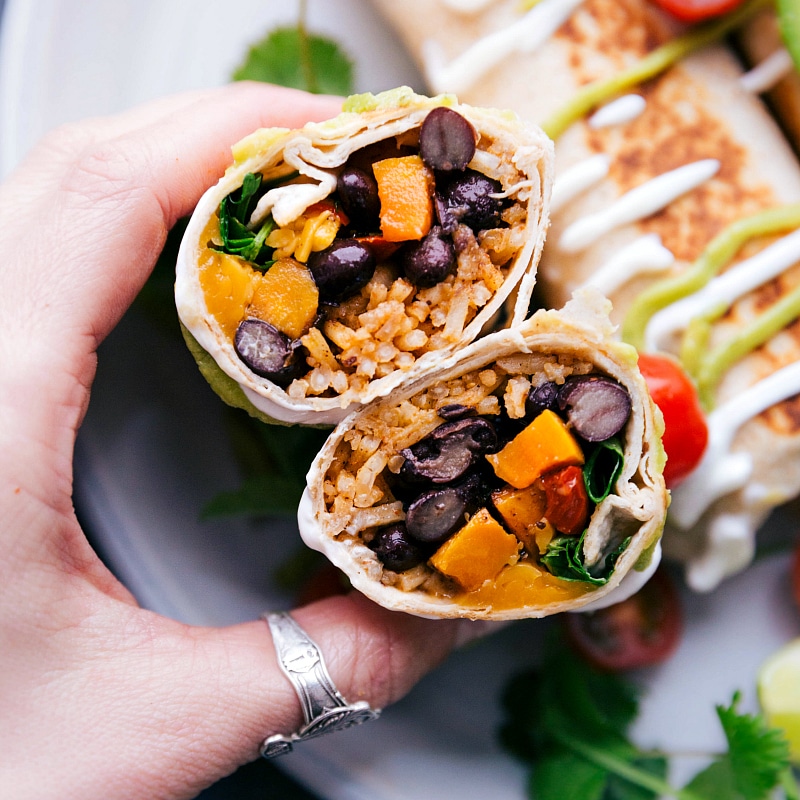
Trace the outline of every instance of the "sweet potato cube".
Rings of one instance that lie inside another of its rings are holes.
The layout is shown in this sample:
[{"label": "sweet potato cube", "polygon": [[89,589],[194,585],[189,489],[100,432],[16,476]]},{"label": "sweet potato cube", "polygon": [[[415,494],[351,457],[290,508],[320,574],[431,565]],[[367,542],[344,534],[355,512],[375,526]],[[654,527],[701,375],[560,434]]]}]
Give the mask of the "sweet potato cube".
[{"label": "sweet potato cube", "polygon": [[305,333],[314,321],[318,312],[319,298],[318,289],[308,268],[291,258],[285,258],[275,262],[256,284],[256,289],[248,313],[269,323],[292,339],[297,339]]},{"label": "sweet potato cube", "polygon": [[515,562],[519,551],[519,543],[515,536],[506,532],[502,526],[492,518],[487,509],[482,508],[458,531],[438,549],[430,559],[431,565],[454,580],[467,591],[476,590],[488,580],[494,579],[504,566]]},{"label": "sweet potato cube", "polygon": [[509,487],[492,492],[492,500],[494,506],[503,519],[507,527],[523,544],[528,551],[536,556],[540,553],[536,541],[536,534],[545,512],[546,504],[546,494],[537,484],[523,489],[516,489]]},{"label": "sweet potato cube", "polygon": [[545,410],[540,414],[520,433],[497,454],[487,456],[497,476],[512,486],[519,489],[528,487],[544,473],[558,467],[584,464],[584,458],[581,448],[564,423],[556,414],[549,410]]},{"label": "sweet potato cube", "polygon": [[210,250],[203,260],[200,273],[200,280],[207,308],[225,333],[232,337],[245,314],[247,306],[251,301],[259,276],[247,263],[235,256]]},{"label": "sweet potato cube", "polygon": [[495,507],[505,522],[508,529],[520,538],[521,534],[525,534],[529,528],[541,520],[544,515],[546,504],[546,496],[543,490],[537,486],[531,486],[524,489],[516,489],[509,487],[492,492],[492,500]]},{"label": "sweet potato cube", "polygon": [[388,242],[398,242],[421,239],[429,232],[433,219],[433,183],[431,173],[418,155],[384,159],[373,164],[373,172],[377,183],[381,209],[380,214],[382,236]]}]

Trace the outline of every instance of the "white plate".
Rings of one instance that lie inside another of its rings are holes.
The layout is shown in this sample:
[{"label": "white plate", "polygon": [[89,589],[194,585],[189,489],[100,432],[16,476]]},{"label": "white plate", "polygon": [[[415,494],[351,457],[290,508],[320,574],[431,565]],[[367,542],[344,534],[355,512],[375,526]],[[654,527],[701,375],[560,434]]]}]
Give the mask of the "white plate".
[{"label": "white plate", "polygon": [[[80,436],[77,464],[77,500],[97,542],[116,572],[146,606],[190,623],[219,624],[253,618],[264,609],[285,606],[290,600],[276,590],[273,571],[296,545],[294,524],[199,523],[198,510],[217,490],[235,485],[235,470],[222,424],[222,410],[182,346],[139,319],[129,316],[103,347],[90,410]],[[60,122],[118,110],[167,92],[223,83],[251,43],[276,24],[295,19],[296,4],[245,0],[221,2],[186,0],[8,0],[0,40],[0,167],[5,175],[40,135]],[[498,697],[509,675],[535,661],[548,621],[515,624],[459,653],[374,724],[310,742],[282,762],[282,766],[329,800],[486,800],[524,800],[524,770],[499,749],[495,733],[500,720]],[[786,558],[766,559],[710,596],[685,596],[689,623],[680,651],[668,664],[639,675],[648,688],[635,735],[642,744],[682,750],[713,751],[723,743],[712,706],[729,702],[734,689],[743,689],[747,708],[755,708],[754,677],[763,659],[799,631],[790,602]],[[311,27],[345,42],[357,60],[357,91],[378,90],[403,83],[422,88],[420,77],[366,0],[311,1]],[[700,765],[682,760],[676,767],[685,774]],[[770,527],[785,528],[791,523],[776,515]]]}]

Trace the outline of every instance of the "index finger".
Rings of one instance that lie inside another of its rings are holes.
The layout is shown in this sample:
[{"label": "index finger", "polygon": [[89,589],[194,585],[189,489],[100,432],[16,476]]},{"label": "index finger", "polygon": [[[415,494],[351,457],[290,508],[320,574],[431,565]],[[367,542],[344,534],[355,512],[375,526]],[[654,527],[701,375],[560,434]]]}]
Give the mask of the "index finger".
[{"label": "index finger", "polygon": [[[8,321],[7,332],[30,330],[57,335],[63,343],[65,334],[96,345],[114,326],[141,287],[163,245],[168,230],[178,218],[190,212],[205,189],[216,181],[231,159],[230,146],[252,130],[265,126],[298,127],[306,122],[331,117],[339,110],[340,100],[262,84],[241,83],[206,92],[165,100],[117,118],[96,120],[57,131],[36,149],[0,193],[0,235],[0,249],[7,254],[0,303],[0,319]],[[18,231],[39,228],[38,236],[20,248]]]}]

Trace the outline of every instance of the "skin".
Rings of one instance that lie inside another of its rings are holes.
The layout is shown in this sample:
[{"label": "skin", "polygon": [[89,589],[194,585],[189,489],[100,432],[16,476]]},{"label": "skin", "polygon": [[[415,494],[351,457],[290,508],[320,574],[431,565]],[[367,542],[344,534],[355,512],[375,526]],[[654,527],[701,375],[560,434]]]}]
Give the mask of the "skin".
[{"label": "skin", "polygon": [[[277,665],[267,624],[257,620],[224,628],[190,627],[143,609],[97,558],[78,523],[72,506],[73,448],[95,375],[97,346],[116,324],[148,276],[174,221],[190,212],[204,190],[215,182],[230,161],[230,145],[261,125],[294,127],[338,113],[340,101],[262,85],[238,85],[166,99],[121,115],[63,127],[49,135],[0,190],[0,616],[0,786],[14,799],[187,798],[257,756],[259,744],[268,734],[297,730],[303,720],[296,695]],[[353,594],[323,600],[296,610],[294,616],[320,646],[335,684],[349,701],[364,699],[377,709],[393,702],[445,657],[459,636],[459,622],[426,620],[389,612]]]}]

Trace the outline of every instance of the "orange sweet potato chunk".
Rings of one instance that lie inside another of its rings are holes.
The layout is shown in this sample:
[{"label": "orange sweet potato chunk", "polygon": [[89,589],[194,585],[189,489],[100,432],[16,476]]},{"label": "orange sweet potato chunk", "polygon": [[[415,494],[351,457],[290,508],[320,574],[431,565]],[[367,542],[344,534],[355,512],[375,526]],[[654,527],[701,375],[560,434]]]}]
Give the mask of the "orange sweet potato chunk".
[{"label": "orange sweet potato chunk", "polygon": [[245,311],[252,298],[259,276],[247,263],[237,257],[208,249],[202,258],[199,278],[204,295],[207,308],[227,336],[232,337],[238,325],[245,316]]},{"label": "orange sweet potato chunk", "polygon": [[487,581],[495,578],[504,566],[516,561],[520,546],[516,537],[508,533],[504,529],[489,513],[487,509],[482,508],[458,531],[438,549],[430,559],[431,565],[454,580],[467,591],[475,591]]},{"label": "orange sweet potato chunk", "polygon": [[431,173],[418,155],[384,159],[373,164],[373,172],[378,185],[378,192],[381,206],[380,215],[382,237],[389,242],[398,242],[421,239],[429,232],[433,219],[433,183]]},{"label": "orange sweet potato chunk", "polygon": [[508,487],[492,492],[492,503],[502,518],[508,530],[514,533],[530,553],[538,555],[540,551],[537,541],[537,535],[546,524],[543,520],[546,507],[546,494],[537,484],[523,489],[516,489]]},{"label": "orange sweet potato chunk", "polygon": [[558,467],[584,464],[584,458],[581,448],[564,423],[553,411],[545,410],[540,414],[520,433],[497,454],[487,456],[497,476],[515,488],[521,489],[530,486],[544,473]]},{"label": "orange sweet potato chunk", "polygon": [[269,323],[292,339],[297,339],[305,333],[315,320],[318,311],[319,299],[318,289],[309,270],[303,265],[291,258],[277,260],[258,281],[247,313]]}]

